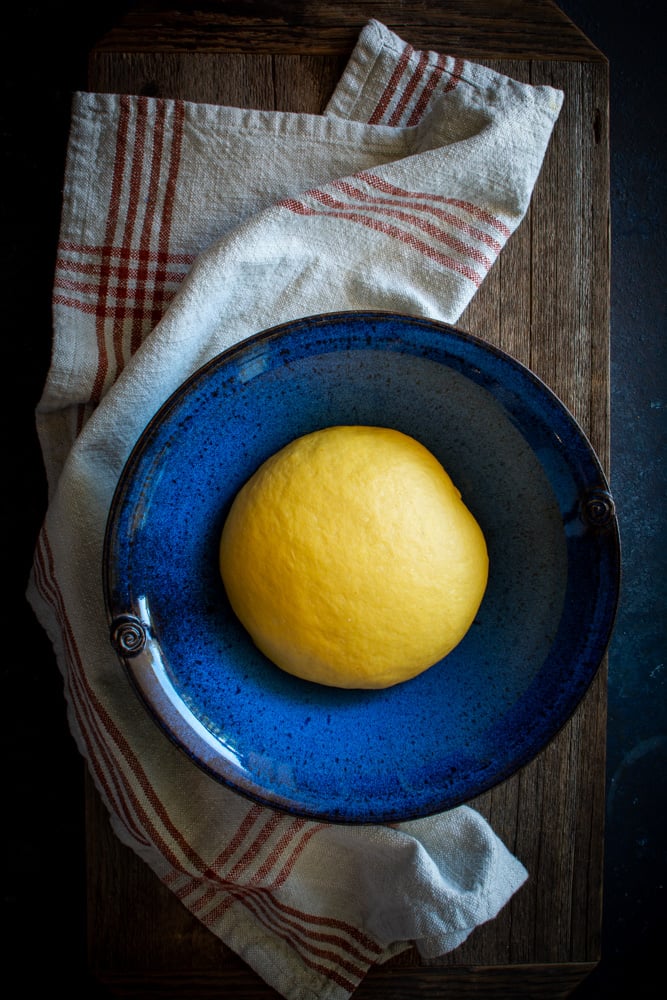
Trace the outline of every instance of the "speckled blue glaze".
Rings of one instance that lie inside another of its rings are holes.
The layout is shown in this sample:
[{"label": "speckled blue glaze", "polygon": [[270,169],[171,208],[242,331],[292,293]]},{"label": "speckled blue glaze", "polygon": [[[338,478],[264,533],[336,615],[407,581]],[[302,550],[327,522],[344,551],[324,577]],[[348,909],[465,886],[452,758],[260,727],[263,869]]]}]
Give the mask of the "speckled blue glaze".
[{"label": "speckled blue glaze", "polygon": [[[257,800],[295,814],[346,823],[385,822],[428,815],[463,803],[509,776],[539,753],[570,717],[596,673],[610,638],[618,602],[620,554],[617,522],[606,479],[585,435],[559,400],[524,366],[482,341],[435,321],[382,313],[345,313],[308,318],[258,334],[210,361],[171,397],[145,430],[128,461],[113,500],[105,541],[104,588],[113,642],[142,700],[164,732],[212,777]],[[295,437],[316,429],[340,423],[389,425],[415,437],[439,457],[485,532],[490,558],[489,585],[476,620],[462,643],[441,662],[409,682],[379,692],[329,689],[286,675],[258,651],[229,607],[218,571],[218,542],[225,516],[237,491],[263,460]]]}]

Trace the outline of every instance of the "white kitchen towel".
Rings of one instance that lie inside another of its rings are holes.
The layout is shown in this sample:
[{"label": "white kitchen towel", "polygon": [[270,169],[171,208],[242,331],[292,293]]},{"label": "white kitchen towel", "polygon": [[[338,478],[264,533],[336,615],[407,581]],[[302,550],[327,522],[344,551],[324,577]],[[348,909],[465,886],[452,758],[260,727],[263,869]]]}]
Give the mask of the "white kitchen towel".
[{"label": "white kitchen towel", "polygon": [[54,292],[52,361],[36,417],[48,480],[49,500],[28,586],[28,598],[52,642],[64,680],[71,730],[106,806],[114,829],[188,908],[287,1000],[348,998],[371,966],[414,944],[427,957],[449,952],[503,907],[528,876],[479,813],[467,807],[396,825],[339,826],[290,816],[250,802],[206,776],[163,736],[138,702],[110,646],[101,581],[102,544],[109,506],[121,470],[137,437],[163,401],[202,363],[248,335],[294,318],[331,311],[377,308],[455,323],[525,213],[564,97],[559,90],[520,83],[467,60],[414,49],[374,19],[365,26],[324,115],[237,109],[182,101],[90,93],[74,94]]}]

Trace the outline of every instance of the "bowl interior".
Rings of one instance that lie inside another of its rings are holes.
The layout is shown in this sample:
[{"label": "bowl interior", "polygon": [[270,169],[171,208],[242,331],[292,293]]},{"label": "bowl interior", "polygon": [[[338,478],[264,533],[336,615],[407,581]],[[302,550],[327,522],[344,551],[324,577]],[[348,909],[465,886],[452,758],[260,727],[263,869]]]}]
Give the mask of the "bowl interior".
[{"label": "bowl interior", "polygon": [[[599,666],[610,636],[618,594],[619,556],[616,520],[601,466],[583,433],[556,397],[523,366],[477,339],[433,321],[377,313],[348,313],[307,318],[260,334],[212,360],[181,387],[152,420],[128,460],[111,507],[105,547],[105,594],[114,642],[142,700],[164,732],[214,778],[257,800],[302,815],[342,822],[384,822],[430,814],[464,802],[512,774],[547,744],[572,714]],[[285,675],[257,650],[229,607],[218,572],[218,541],[226,513],[240,487],[265,458],[300,434],[339,423],[389,425],[415,437],[434,453],[448,471],[486,535],[490,561],[489,584],[477,618],[463,642],[442,661],[415,679],[384,691],[346,691],[326,688]]]}]

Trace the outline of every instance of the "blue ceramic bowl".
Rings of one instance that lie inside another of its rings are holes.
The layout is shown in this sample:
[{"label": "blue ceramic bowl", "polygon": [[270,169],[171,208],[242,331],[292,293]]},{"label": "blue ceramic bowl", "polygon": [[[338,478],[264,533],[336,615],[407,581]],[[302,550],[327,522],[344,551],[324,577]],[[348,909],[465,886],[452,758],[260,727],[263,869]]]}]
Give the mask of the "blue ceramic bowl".
[{"label": "blue ceramic bowl", "polygon": [[[148,711],[169,738],[216,780],[258,801],[298,815],[345,823],[386,822],[428,815],[461,804],[502,781],[537,755],[568,720],[594,677],[608,644],[617,607],[620,569],[619,538],[613,502],[600,463],[581,429],[554,394],[524,366],[478,339],[438,322],[385,313],[349,312],[307,318],[263,332],[214,358],[186,381],[162,407],[141,436],[120,478],[109,516],[104,555],[104,586],[112,641]],[[490,557],[489,585],[476,620],[461,644],[442,661],[411,681],[378,692],[326,688],[285,674],[259,652],[230,609],[218,572],[218,542],[225,516],[238,489],[267,457],[300,434],[339,423],[392,426],[420,440],[444,464],[485,533]]]}]

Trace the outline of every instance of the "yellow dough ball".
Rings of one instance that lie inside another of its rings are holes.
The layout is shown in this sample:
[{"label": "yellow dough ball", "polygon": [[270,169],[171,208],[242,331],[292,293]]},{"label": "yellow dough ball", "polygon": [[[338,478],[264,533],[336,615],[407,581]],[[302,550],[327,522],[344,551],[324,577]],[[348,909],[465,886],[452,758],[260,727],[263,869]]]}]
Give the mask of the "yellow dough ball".
[{"label": "yellow dough ball", "polygon": [[259,649],[283,671],[317,683],[344,688],[385,688],[418,675],[448,654],[464,637],[477,613],[487,585],[488,557],[484,535],[446,471],[429,450],[410,436],[386,427],[346,425],[325,428],[293,440],[263,463],[236,495],[222,530],[219,555],[221,575],[231,606]]}]

